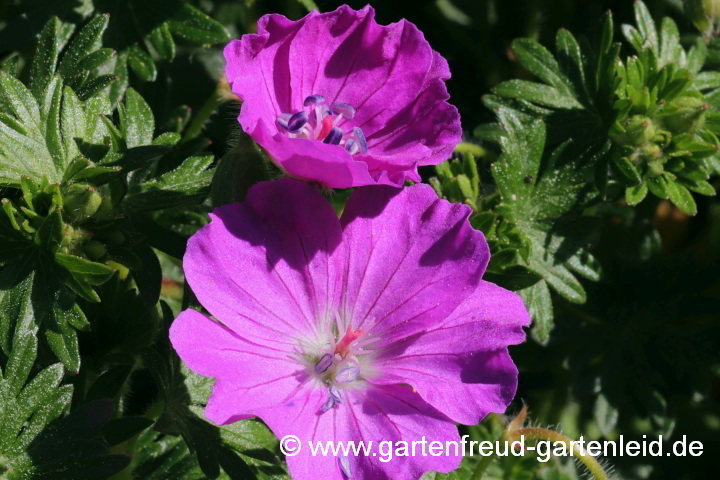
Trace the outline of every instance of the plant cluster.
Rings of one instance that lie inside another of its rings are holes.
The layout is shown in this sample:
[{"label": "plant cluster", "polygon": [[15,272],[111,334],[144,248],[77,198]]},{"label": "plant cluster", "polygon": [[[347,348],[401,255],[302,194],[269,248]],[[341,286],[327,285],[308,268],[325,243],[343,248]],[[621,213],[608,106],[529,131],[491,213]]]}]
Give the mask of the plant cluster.
[{"label": "plant cluster", "polygon": [[[569,2],[521,2],[524,22],[508,1],[445,1],[376,6],[384,24],[406,17],[420,26],[431,45],[450,61],[450,102],[459,108],[466,139],[443,164],[420,163],[419,175],[372,181],[393,185],[428,183],[439,198],[471,208],[470,225],[485,236],[492,256],[483,279],[519,294],[532,318],[527,343],[509,349],[520,372],[518,392],[507,413],[518,412],[526,402],[535,426],[524,426],[526,409],[515,420],[491,413],[481,424],[458,427],[474,441],[509,439],[523,431],[554,438],[553,424],[568,438],[616,439],[663,435],[671,442],[684,434],[707,445],[704,458],[610,458],[611,470],[586,458],[538,463],[534,457],[467,457],[454,473],[425,473],[422,480],[536,479],[573,480],[588,472],[597,478],[698,478],[713,464],[711,445],[720,424],[718,322],[720,211],[715,197],[720,171],[720,42],[716,1],[597,2],[612,9],[596,23]],[[169,339],[170,326],[181,311],[203,311],[181,264],[189,238],[208,223],[212,209],[248,199],[253,185],[282,176],[297,166],[279,161],[280,146],[256,143],[236,121],[240,105],[223,71],[222,48],[232,39],[255,31],[255,20],[271,10],[297,19],[314,9],[333,11],[331,1],[169,1],[11,1],[0,6],[0,453],[0,479],[287,479],[290,475],[275,435],[260,419],[246,419],[218,427],[204,416],[215,380],[193,372],[179,357]],[[319,189],[341,217],[356,191],[342,187]]]}]

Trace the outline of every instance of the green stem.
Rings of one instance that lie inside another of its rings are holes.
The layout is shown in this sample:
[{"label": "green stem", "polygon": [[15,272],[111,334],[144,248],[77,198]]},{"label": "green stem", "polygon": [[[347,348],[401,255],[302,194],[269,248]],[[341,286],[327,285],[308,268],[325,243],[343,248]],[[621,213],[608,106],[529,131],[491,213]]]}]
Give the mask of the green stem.
[{"label": "green stem", "polygon": [[481,480],[485,472],[496,456],[494,450],[492,455],[483,456],[478,463],[469,480]]},{"label": "green stem", "polygon": [[199,111],[195,115],[187,128],[182,140],[184,142],[196,137],[201,133],[205,124],[213,113],[228,99],[227,95],[225,91],[227,87],[221,82],[201,107]]},{"label": "green stem", "polygon": [[572,454],[582,462],[593,476],[598,480],[609,480],[608,476],[598,461],[592,456],[586,453],[584,449],[576,448],[570,448],[573,441],[571,438],[551,430],[539,428],[524,428],[513,430],[512,437],[518,437],[522,436],[529,439],[542,440],[548,440],[552,442],[562,442],[570,449]]}]

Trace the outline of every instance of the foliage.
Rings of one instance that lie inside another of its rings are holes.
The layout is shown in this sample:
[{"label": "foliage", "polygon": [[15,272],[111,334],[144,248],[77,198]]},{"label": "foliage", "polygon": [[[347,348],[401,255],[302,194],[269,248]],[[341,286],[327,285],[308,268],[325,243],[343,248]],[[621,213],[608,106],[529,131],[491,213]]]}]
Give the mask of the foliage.
[{"label": "foliage", "polygon": [[[222,77],[222,48],[228,39],[254,30],[254,23],[263,13],[280,12],[296,19],[317,5],[309,0],[204,1],[11,0],[0,5],[0,453],[0,478],[289,479],[275,436],[260,421],[249,419],[218,428],[202,416],[213,381],[189,372],[168,345],[167,328],[181,308],[199,308],[181,273],[186,239],[205,224],[212,207],[243,200],[250,186],[281,174],[234,121],[239,108]],[[472,207],[471,225],[485,234],[493,254],[485,278],[521,294],[534,319],[528,342],[510,350],[520,370],[518,395],[510,414],[527,401],[535,425],[559,425],[569,438],[612,439],[664,435],[670,442],[684,435],[710,446],[720,425],[718,322],[720,211],[715,195],[720,171],[720,46],[716,19],[699,2],[674,0],[578,2],[440,0],[436,2],[388,2],[375,5],[381,24],[405,18],[417,23],[433,47],[450,61],[452,101],[462,114],[466,138],[449,161],[420,171],[440,197]],[[565,458],[542,463],[531,457],[472,457],[450,474],[427,473],[424,480],[513,479],[577,479],[587,470]],[[708,452],[701,458],[609,458],[617,478],[698,478],[713,466]],[[496,440],[508,434],[508,418],[493,414],[479,425],[458,427],[473,440]],[[327,193],[339,212],[349,192]],[[321,11],[335,9],[337,2],[317,1]]]}]

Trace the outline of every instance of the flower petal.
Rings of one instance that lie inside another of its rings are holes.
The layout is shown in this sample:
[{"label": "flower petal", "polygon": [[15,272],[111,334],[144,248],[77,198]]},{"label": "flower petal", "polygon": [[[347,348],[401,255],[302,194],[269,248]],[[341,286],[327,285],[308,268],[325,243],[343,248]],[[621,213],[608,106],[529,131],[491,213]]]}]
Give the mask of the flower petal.
[{"label": "flower petal", "polygon": [[[272,152],[273,158],[276,163],[293,177],[309,181],[313,181],[336,188],[347,188],[357,185],[365,185],[377,183],[368,172],[368,165],[364,162],[355,160],[342,146],[326,144],[315,140],[289,138],[281,134],[271,136],[263,121],[260,121],[252,135],[257,142]],[[377,178],[379,183],[391,184],[386,175]]]},{"label": "flower petal", "polygon": [[253,343],[241,337],[222,325],[193,310],[186,310],[177,317],[170,328],[170,340],[175,350],[186,365],[197,374],[217,378],[205,415],[217,424],[225,424],[253,416],[252,411],[266,405],[274,405],[283,401],[307,379],[305,371],[286,352]]},{"label": "flower petal", "polygon": [[471,425],[478,423],[490,412],[503,413],[515,394],[517,383],[517,371],[507,351],[507,346],[524,342],[525,335],[522,328],[530,324],[530,318],[521,298],[516,294],[484,281],[452,313],[447,319],[428,331],[406,337],[390,346],[375,359],[384,375],[374,381],[378,383],[407,383],[414,387],[423,399],[456,422]]},{"label": "flower petal", "polygon": [[248,202],[223,206],[212,211],[212,222],[190,238],[184,260],[186,277],[199,301],[210,313],[235,332],[252,341],[292,349],[292,335],[302,336],[312,331],[329,306],[336,304],[341,280],[334,272],[342,270],[335,263],[333,252],[341,240],[341,229],[334,210],[322,196],[304,183],[288,179],[257,184],[248,192]]},{"label": "flower petal", "polygon": [[[294,480],[315,480],[320,471],[330,480],[345,480],[338,458],[332,455],[311,454],[308,442],[343,442],[346,446],[352,440],[358,448],[361,442],[373,442],[369,456],[350,454],[348,459],[353,480],[386,480],[390,479],[409,480],[418,478],[427,471],[449,472],[458,467],[462,452],[460,445],[457,456],[453,445],[450,449],[450,455],[445,455],[445,442],[460,440],[455,424],[425,402],[407,386],[380,386],[364,391],[343,391],[343,403],[322,413],[327,394],[321,390],[310,390],[305,394],[298,395],[292,404],[263,409],[257,413],[279,438],[289,435],[296,435],[303,445],[299,455],[286,457],[291,475]],[[381,449],[381,442],[393,442],[393,454],[398,441],[408,442],[408,456],[393,456],[391,462],[380,461],[388,456]],[[442,455],[434,456],[429,454],[429,444],[434,441],[442,442],[443,448]],[[417,444],[417,455],[411,455],[412,442],[422,442],[424,436],[426,444],[426,455],[421,454],[421,444]]]},{"label": "flower petal", "polygon": [[[416,26],[406,20],[385,26],[376,24],[374,10],[368,6],[358,11],[342,6],[335,11],[321,14],[314,11],[295,23],[277,15],[265,15],[258,23],[258,33],[245,35],[225,48],[226,74],[234,92],[244,100],[238,119],[246,132],[267,150],[278,165],[296,177],[321,182],[333,188],[379,184],[403,185],[405,179],[419,180],[416,166],[440,163],[449,157],[462,135],[459,115],[456,108],[447,103],[449,96],[444,82],[451,77],[447,62],[432,49]],[[278,138],[275,120],[280,114],[302,111],[306,99],[314,95],[321,95],[330,103],[347,104],[356,114],[342,119],[337,126],[348,132],[355,127],[361,127],[367,136],[369,151],[353,158],[342,148],[316,148],[315,142],[292,139],[300,144],[290,147]],[[340,169],[336,163],[349,163],[347,170]],[[361,171],[355,164],[368,164]]]},{"label": "flower petal", "polygon": [[471,212],[469,207],[438,199],[434,191],[427,185],[417,185],[400,190],[384,187],[370,187],[356,190],[346,205],[341,220],[343,227],[343,253],[346,257],[345,292],[343,303],[354,329],[362,329],[388,343],[434,326],[438,320],[446,318],[478,284],[489,260],[489,250],[483,234],[471,228],[468,219]]}]

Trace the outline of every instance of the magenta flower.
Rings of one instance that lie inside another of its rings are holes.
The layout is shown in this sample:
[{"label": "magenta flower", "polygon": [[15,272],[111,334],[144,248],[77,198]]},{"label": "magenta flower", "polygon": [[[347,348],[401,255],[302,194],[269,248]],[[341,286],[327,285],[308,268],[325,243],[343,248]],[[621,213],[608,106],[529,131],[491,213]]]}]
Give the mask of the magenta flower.
[{"label": "magenta flower", "polygon": [[430,186],[418,185],[400,190],[389,187],[363,187],[352,193],[340,221],[327,201],[307,184],[289,179],[254,185],[245,203],[223,206],[213,211],[211,223],[190,239],[184,261],[186,277],[202,305],[218,320],[212,320],[193,310],[185,310],[174,322],[169,333],[174,348],[192,371],[217,379],[204,414],[214,423],[225,424],[249,417],[259,416],[277,436],[296,435],[304,444],[300,454],[287,459],[291,475],[296,480],[316,479],[319,471],[327,479],[416,479],[428,470],[447,472],[457,468],[461,459],[455,456],[397,457],[387,464],[372,456],[311,457],[305,441],[362,441],[435,441],[460,440],[455,423],[476,424],[490,412],[504,412],[516,391],[517,371],[508,353],[508,345],[521,343],[530,318],[519,296],[481,279],[490,257],[484,235],[468,225],[469,207],[438,199]]},{"label": "magenta flower", "polygon": [[314,11],[295,23],[278,14],[265,15],[257,22],[257,33],[245,35],[227,45],[224,51],[226,62],[225,72],[233,92],[244,100],[238,119],[245,131],[266,150],[278,165],[292,176],[336,188],[378,184],[402,186],[405,179],[420,181],[416,166],[439,164],[449,158],[462,133],[457,109],[449,104],[445,81],[451,77],[446,60],[431,48],[417,27],[405,20],[386,26],[378,25],[374,19],[375,12],[369,5],[359,11],[343,6],[333,12],[321,14]]}]

